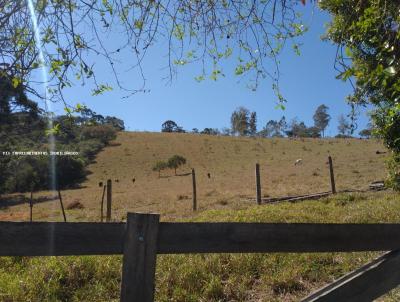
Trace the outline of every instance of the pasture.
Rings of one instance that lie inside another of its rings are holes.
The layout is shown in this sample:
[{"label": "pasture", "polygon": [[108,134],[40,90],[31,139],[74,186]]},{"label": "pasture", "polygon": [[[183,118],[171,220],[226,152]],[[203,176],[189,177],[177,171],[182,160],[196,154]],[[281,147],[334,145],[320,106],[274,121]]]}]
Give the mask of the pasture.
[{"label": "pasture", "polygon": [[[112,221],[125,220],[126,212],[159,212],[163,221],[195,221],[270,222],[363,223],[400,222],[400,211],[397,194],[390,191],[357,193],[341,193],[318,200],[257,206],[255,202],[255,163],[260,163],[262,193],[263,197],[274,197],[330,191],[329,169],[327,163],[328,154],[333,158],[337,190],[356,189],[367,189],[370,182],[383,179],[385,175],[384,163],[386,150],[379,141],[351,139],[273,139],[238,138],[184,134],[136,133],[122,132],[111,146],[105,148],[89,167],[91,173],[80,188],[61,191],[68,221],[100,221],[100,202],[103,189],[98,183],[113,180],[113,198]],[[312,291],[369,261],[380,253],[374,252],[353,253],[255,254],[166,255],[158,257],[156,273],[156,301],[297,301]],[[80,256],[76,257],[6,257],[0,258],[0,296],[3,301],[18,301],[25,298],[34,301],[118,301],[121,278],[121,256]],[[58,201],[50,192],[35,192],[33,214],[34,220],[63,221]],[[1,220],[29,220],[29,204],[21,198],[29,198],[29,194],[14,194],[2,197]],[[183,155],[187,160],[186,165],[178,169],[176,177],[173,170],[161,171],[161,177],[151,169],[156,161],[165,160],[175,154]],[[191,168],[196,168],[198,211],[193,213],[191,197],[192,189]],[[399,296],[395,289],[379,301],[397,301]]]},{"label": "pasture", "polygon": [[[329,170],[327,162],[328,155],[332,156],[334,165],[337,190],[356,189],[367,189],[370,182],[384,179],[386,174],[384,161],[386,154],[375,154],[386,150],[379,141],[352,139],[300,139],[274,138],[270,139],[163,133],[121,132],[115,141],[98,154],[94,163],[89,166],[90,175],[80,188],[62,191],[64,205],[78,203],[84,207],[67,211],[68,221],[98,221],[100,217],[100,203],[103,191],[98,182],[105,184],[107,179],[113,179],[113,200],[112,219],[118,221],[124,218],[128,211],[141,212],[156,212],[161,214],[163,219],[175,219],[192,216],[192,180],[190,175],[191,167],[196,169],[198,211],[213,209],[243,209],[253,205],[249,198],[255,198],[255,180],[254,171],[256,162],[260,164],[262,197],[274,197],[323,192],[330,190]],[[51,192],[34,192],[34,199],[41,201],[34,205],[33,214],[34,220],[61,221],[62,216],[58,202]],[[29,205],[25,202],[20,203],[18,194],[14,194],[15,206],[3,207],[0,211],[0,220],[29,220]],[[167,159],[175,154],[182,155],[187,159],[186,165],[178,169],[176,177],[173,170],[161,171],[161,177],[151,169],[155,162]],[[301,164],[295,165],[296,159],[302,159]]]}]

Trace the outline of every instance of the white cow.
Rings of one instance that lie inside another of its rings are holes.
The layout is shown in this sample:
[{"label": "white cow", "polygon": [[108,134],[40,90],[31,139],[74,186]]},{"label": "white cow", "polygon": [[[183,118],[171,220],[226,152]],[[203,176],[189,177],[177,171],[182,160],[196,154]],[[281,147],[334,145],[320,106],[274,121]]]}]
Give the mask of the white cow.
[{"label": "white cow", "polygon": [[296,167],[296,165],[300,165],[301,164],[303,160],[301,159],[297,159],[294,164]]}]

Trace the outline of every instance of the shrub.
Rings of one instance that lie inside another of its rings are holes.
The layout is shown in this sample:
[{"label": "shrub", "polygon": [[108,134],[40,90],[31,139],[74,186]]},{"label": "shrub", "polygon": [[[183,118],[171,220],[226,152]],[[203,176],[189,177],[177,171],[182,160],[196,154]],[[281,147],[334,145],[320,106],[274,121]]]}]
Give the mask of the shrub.
[{"label": "shrub", "polygon": [[160,172],[159,173],[159,178],[161,175],[161,171],[168,167],[167,163],[163,161],[157,161],[154,165],[152,169],[154,171]]},{"label": "shrub", "polygon": [[69,156],[61,156],[57,157],[56,164],[56,169],[58,184],[61,188],[68,187],[73,187],[85,180],[86,176],[85,168],[85,164],[83,159]]},{"label": "shrub", "polygon": [[116,138],[116,129],[110,125],[92,125],[90,126],[84,126],[82,130],[81,131],[81,138],[85,140],[94,139],[96,139],[106,145],[112,140]]},{"label": "shrub", "polygon": [[186,164],[186,160],[183,156],[177,155],[175,155],[168,159],[168,160],[167,164],[169,168],[174,169],[176,176],[176,170],[182,165]]}]

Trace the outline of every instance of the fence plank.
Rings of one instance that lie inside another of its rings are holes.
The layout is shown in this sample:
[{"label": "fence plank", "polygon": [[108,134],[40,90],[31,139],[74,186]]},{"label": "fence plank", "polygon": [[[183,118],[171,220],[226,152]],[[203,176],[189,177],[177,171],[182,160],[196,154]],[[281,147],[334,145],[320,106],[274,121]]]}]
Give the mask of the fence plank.
[{"label": "fence plank", "polygon": [[52,255],[56,256],[69,255],[97,255],[118,254],[122,254],[122,248],[124,232],[126,227],[126,223],[113,223],[109,224],[103,223],[89,223],[39,222],[0,222],[0,256],[48,256]]},{"label": "fence plank", "polygon": [[127,228],[125,236],[122,274],[121,295],[121,302],[131,302],[135,301],[148,302],[153,302],[154,298],[155,275],[158,231],[159,221],[159,215],[155,214],[144,214],[128,213]]},{"label": "fence plank", "polygon": [[[268,223],[172,223],[164,222],[159,225],[158,253],[162,254],[189,253],[219,253],[228,252],[232,253],[273,252],[320,252],[383,251],[400,249],[400,224],[304,224],[298,223],[292,224],[278,223],[274,224]],[[122,250],[125,227],[125,223],[88,223],[0,222],[0,256],[78,255],[122,254]]]},{"label": "fence plank", "polygon": [[296,223],[292,224],[244,223],[166,223],[161,224],[159,232],[159,253],[228,253],[275,252],[312,252],[386,251],[400,248],[400,224],[302,224]]},{"label": "fence plank", "polygon": [[301,301],[304,302],[331,302],[342,301],[357,302],[372,301],[394,288],[400,284],[400,251],[398,250],[387,253],[358,269],[354,271],[321,289]]}]

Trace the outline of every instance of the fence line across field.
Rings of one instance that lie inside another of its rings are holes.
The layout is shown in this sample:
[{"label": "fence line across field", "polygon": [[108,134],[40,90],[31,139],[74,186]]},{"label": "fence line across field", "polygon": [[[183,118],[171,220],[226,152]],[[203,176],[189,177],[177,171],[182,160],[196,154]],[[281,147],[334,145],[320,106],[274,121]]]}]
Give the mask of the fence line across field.
[{"label": "fence line across field", "polygon": [[[132,301],[151,302],[154,298],[154,276],[157,254],[220,253],[257,253],[288,252],[292,253],[315,252],[387,251],[400,249],[400,224],[324,224],[302,223],[186,223],[159,222],[159,214],[127,213],[127,223],[102,223],[22,222],[0,222],[0,256],[42,256],[123,254],[121,301]],[[384,255],[362,268],[350,278],[346,277],[312,295],[304,301],[360,301],[360,297],[365,301],[371,301],[400,283],[400,252],[392,252]],[[374,290],[369,289],[377,277],[381,282],[374,284]]]}]

